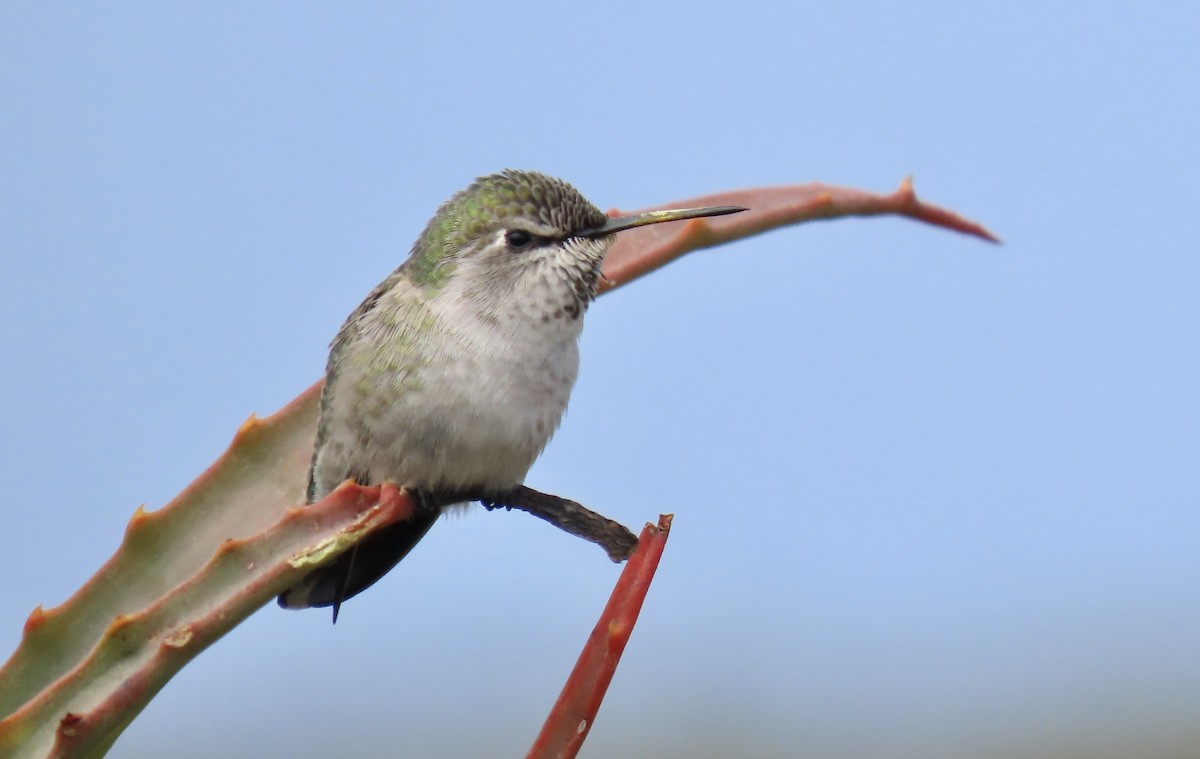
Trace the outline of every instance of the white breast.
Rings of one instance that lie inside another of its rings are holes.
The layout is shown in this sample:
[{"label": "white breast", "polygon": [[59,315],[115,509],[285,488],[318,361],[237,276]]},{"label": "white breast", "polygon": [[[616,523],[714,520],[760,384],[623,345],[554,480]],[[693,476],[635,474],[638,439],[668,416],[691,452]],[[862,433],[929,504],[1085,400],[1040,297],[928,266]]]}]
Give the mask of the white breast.
[{"label": "white breast", "polygon": [[520,483],[558,426],[578,372],[578,342],[583,316],[543,320],[541,311],[517,309],[501,316],[479,314],[469,300],[446,297],[429,302],[429,316],[437,325],[414,339],[397,339],[398,329],[388,327],[387,304],[380,304],[362,341],[346,352],[325,412],[329,427],[315,467],[319,496],[350,476],[376,483],[386,480],[426,490],[471,489],[503,489]]}]

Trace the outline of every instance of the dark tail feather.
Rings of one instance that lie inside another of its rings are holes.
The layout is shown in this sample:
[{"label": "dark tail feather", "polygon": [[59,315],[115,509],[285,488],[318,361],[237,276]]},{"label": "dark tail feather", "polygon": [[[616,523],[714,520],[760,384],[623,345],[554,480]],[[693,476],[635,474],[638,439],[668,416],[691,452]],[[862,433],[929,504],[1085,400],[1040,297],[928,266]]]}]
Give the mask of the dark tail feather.
[{"label": "dark tail feather", "polygon": [[295,609],[333,606],[333,618],[335,623],[341,603],[371,586],[403,559],[439,517],[440,510],[419,510],[412,519],[391,525],[360,541],[331,565],[311,573],[278,597],[280,607]]}]

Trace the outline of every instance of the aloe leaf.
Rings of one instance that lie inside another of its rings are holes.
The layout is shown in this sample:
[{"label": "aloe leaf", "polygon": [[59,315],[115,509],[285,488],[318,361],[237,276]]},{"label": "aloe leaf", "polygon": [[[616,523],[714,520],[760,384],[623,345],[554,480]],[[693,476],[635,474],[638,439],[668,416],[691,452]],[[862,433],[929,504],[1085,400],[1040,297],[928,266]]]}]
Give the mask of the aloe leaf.
[{"label": "aloe leaf", "polygon": [[673,515],[660,515],[657,525],[647,523],[639,537],[637,551],[631,556],[616,583],[609,600],[582,651],[573,670],[533,745],[527,755],[527,759],[570,759],[576,755],[594,724],[599,708],[632,632],[661,558],[669,533]]}]

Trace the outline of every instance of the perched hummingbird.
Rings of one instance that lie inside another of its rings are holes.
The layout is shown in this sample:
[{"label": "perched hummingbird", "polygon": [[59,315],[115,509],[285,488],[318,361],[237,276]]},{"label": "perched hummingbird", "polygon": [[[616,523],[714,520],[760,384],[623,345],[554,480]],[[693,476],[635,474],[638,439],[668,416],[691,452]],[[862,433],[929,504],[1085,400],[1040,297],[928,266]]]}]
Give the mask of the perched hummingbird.
[{"label": "perched hummingbird", "polygon": [[408,259],[373,290],[344,323],[332,343],[321,400],[318,431],[307,494],[309,504],[320,500],[348,478],[366,486],[390,481],[409,490],[419,507],[414,518],[369,535],[328,567],[315,571],[278,597],[285,608],[334,607],[334,620],[341,602],[374,584],[408,553],[446,507],[471,500],[500,502],[519,486],[558,426],[578,372],[578,344],[584,313],[594,297],[603,259],[615,233],[642,225],[738,212],[740,208],[722,207],[661,211],[610,219],[568,183],[539,173],[510,170],[479,178],[440,207],[414,245]]}]

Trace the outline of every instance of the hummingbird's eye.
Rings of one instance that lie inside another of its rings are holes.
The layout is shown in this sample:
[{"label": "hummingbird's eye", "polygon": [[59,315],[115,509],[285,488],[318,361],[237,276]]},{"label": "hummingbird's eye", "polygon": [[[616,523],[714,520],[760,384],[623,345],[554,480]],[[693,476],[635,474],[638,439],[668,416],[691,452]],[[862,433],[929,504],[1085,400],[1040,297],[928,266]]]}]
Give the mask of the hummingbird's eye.
[{"label": "hummingbird's eye", "polygon": [[505,232],[505,241],[509,248],[519,251],[524,250],[531,246],[533,242],[533,236],[524,230],[516,229]]}]

